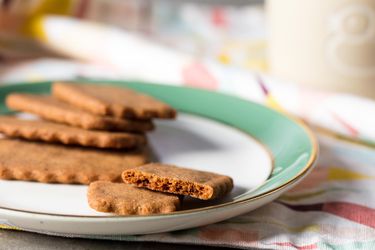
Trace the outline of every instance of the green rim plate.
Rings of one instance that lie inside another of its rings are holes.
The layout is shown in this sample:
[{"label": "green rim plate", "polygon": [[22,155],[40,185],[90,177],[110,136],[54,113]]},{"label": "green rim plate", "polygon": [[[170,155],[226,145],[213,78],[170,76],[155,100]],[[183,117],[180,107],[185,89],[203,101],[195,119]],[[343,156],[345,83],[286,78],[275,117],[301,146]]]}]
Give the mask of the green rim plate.
[{"label": "green rim plate", "polygon": [[[237,202],[266,195],[276,191],[293,182],[296,181],[312,168],[317,157],[318,151],[318,147],[315,136],[312,133],[303,123],[295,119],[258,104],[232,96],[199,89],[156,84],[125,81],[108,81],[100,84],[108,84],[123,87],[127,87],[153,96],[169,104],[180,111],[205,117],[222,122],[241,130],[255,138],[269,149],[272,154],[274,161],[274,168],[270,177],[265,183],[256,189],[245,193],[237,197],[233,202]],[[41,83],[9,85],[0,88],[0,113],[5,114],[11,112],[5,107],[4,100],[7,94],[11,92],[44,93],[50,93],[51,82],[39,82]],[[98,81],[91,80],[92,83],[98,83]]]}]

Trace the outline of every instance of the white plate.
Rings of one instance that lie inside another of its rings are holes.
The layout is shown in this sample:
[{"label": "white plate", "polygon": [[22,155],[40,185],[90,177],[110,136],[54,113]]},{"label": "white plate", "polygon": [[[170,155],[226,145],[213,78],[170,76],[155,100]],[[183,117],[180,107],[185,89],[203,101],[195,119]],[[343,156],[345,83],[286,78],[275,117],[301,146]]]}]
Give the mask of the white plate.
[{"label": "white plate", "polygon": [[[118,216],[111,214],[98,213],[89,207],[86,198],[87,186],[75,185],[47,184],[15,181],[0,181],[0,223],[15,226],[25,230],[62,235],[122,235],[156,233],[190,228],[221,221],[254,209],[276,198],[299,181],[313,168],[317,155],[317,144],[310,131],[303,125],[265,107],[233,97],[201,90],[168,86],[121,82],[113,84],[135,88],[169,103],[180,111],[178,119],[174,121],[157,121],[157,131],[150,134],[150,141],[160,161],[229,175],[233,178],[235,187],[231,194],[221,200],[207,202],[190,199],[185,199],[182,211],[167,214],[143,216]],[[49,92],[49,82],[31,85],[18,85],[16,90],[44,93]],[[14,87],[0,89],[4,97],[9,92],[15,91]],[[0,112],[7,112],[6,107],[0,103]],[[197,114],[201,116],[183,114],[183,111]],[[263,142],[269,149],[262,145],[258,140]],[[250,134],[258,139],[251,138]]]}]

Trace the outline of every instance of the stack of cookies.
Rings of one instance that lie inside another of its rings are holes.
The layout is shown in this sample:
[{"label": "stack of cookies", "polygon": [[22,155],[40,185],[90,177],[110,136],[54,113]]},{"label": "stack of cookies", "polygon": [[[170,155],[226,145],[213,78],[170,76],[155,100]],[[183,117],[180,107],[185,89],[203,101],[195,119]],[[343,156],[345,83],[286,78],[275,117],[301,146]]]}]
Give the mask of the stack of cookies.
[{"label": "stack of cookies", "polygon": [[6,105],[12,110],[30,113],[39,116],[39,120],[26,120],[10,116],[0,116],[0,130],[7,138],[0,140],[0,178],[43,182],[88,184],[97,180],[117,182],[121,180],[121,172],[128,168],[144,164],[150,161],[150,154],[145,133],[154,129],[152,118],[175,119],[176,111],[168,105],[149,96],[128,89],[96,84],[54,83],[52,87],[52,95],[41,95],[21,93],[11,93],[6,98]]},{"label": "stack of cookies", "polygon": [[137,214],[142,215],[173,212],[181,208],[181,197],[185,195],[204,200],[219,198],[230,192],[233,187],[233,180],[228,176],[158,163],[151,163],[150,150],[147,144],[146,133],[154,129],[153,118],[172,119],[176,117],[176,111],[168,105],[156,99],[129,89],[103,85],[64,83],[57,82],[52,85],[52,95],[41,95],[21,93],[10,93],[6,99],[6,104],[12,110],[34,114],[40,119],[34,120],[27,120],[14,116],[0,116],[0,132],[7,137],[0,140],[0,179],[35,181],[49,183],[82,184],[88,185],[88,201],[90,206],[97,211],[114,213],[122,215]]}]

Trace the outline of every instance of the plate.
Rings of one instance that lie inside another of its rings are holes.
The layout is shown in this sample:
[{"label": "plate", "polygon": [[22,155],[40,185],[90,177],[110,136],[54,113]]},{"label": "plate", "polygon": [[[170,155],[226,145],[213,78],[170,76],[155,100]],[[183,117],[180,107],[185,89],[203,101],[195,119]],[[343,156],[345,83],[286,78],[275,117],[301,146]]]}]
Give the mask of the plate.
[{"label": "plate", "polygon": [[[151,145],[159,161],[230,175],[234,179],[235,187],[231,194],[223,199],[209,202],[198,201],[194,199],[185,199],[182,210],[169,214],[142,216],[119,216],[94,211],[87,205],[86,194],[87,186],[76,185],[49,184],[15,181],[0,181],[0,222],[31,231],[59,234],[80,235],[128,235],[153,233],[179,230],[218,222],[252,210],[273,200],[301,180],[314,166],[318,151],[318,147],[315,138],[305,125],[280,113],[260,105],[231,96],[197,89],[154,84],[131,82],[109,82],[113,85],[129,87],[153,96],[170,104],[180,112],[176,121],[156,121],[157,129],[149,135]],[[14,85],[0,88],[0,113],[9,113],[4,104],[4,98],[9,92],[49,93],[50,83],[43,83]]]}]

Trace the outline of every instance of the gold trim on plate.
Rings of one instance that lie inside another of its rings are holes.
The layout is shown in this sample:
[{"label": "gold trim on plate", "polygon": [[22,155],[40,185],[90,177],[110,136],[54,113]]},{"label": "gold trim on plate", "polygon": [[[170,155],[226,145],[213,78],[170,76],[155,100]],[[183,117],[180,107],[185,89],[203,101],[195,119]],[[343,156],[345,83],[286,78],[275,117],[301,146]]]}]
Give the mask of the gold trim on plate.
[{"label": "gold trim on plate", "polygon": [[65,217],[87,219],[94,220],[111,219],[115,219],[136,218],[143,219],[159,217],[172,217],[180,215],[186,215],[214,209],[218,209],[226,207],[233,205],[241,204],[251,202],[266,197],[275,193],[293,184],[299,180],[309,172],[314,166],[316,162],[318,156],[319,148],[316,136],[314,134],[310,128],[301,120],[290,115],[276,111],[275,112],[279,113],[299,125],[306,133],[310,139],[312,146],[312,150],[311,155],[305,167],[292,179],[282,185],[275,188],[264,193],[245,199],[235,201],[231,201],[226,203],[200,208],[178,211],[166,214],[155,214],[144,216],[137,215],[123,216],[118,215],[110,216],[89,216],[75,215],[55,214],[39,212],[28,211],[15,209],[11,208],[5,208],[0,206],[0,210],[4,210],[9,211],[20,213],[33,214],[50,217]]}]

